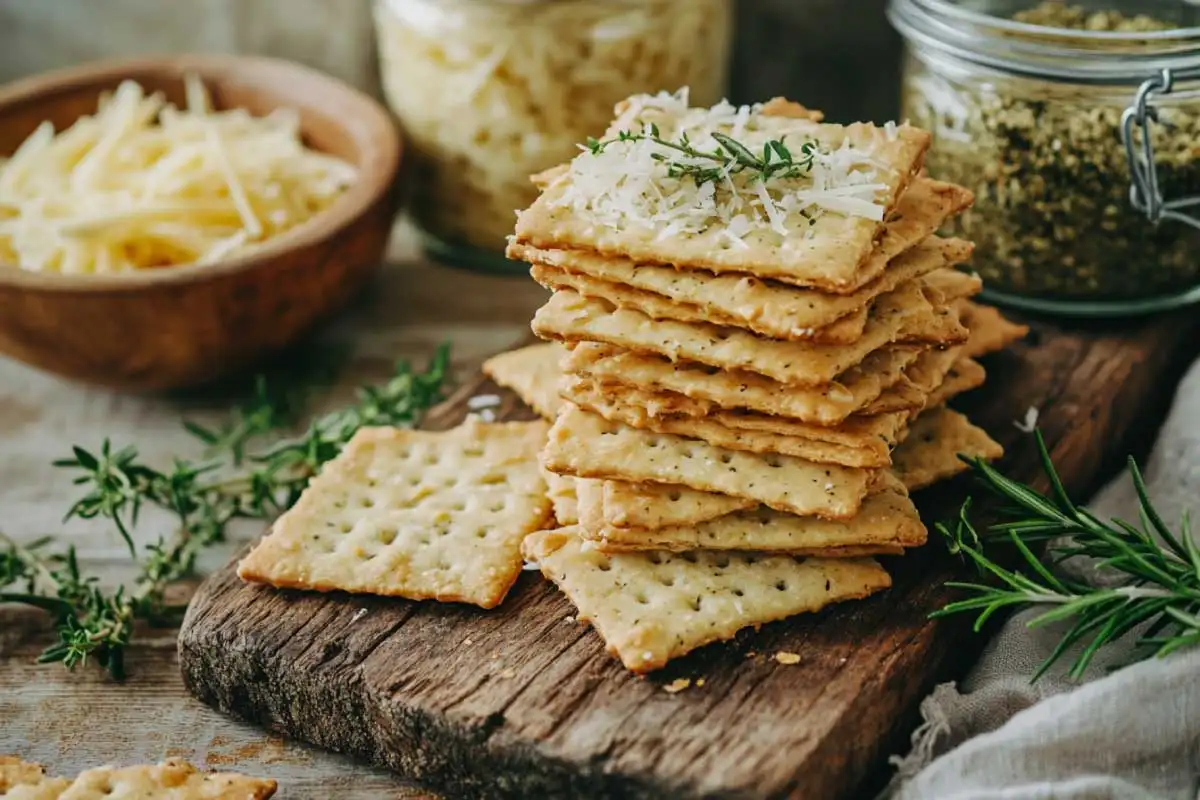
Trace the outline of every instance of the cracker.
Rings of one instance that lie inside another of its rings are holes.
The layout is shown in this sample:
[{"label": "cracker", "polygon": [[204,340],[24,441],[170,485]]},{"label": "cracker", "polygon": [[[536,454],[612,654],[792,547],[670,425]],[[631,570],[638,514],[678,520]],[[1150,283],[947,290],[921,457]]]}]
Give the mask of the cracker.
[{"label": "cracker", "polygon": [[961,302],[960,307],[961,320],[970,332],[963,349],[963,356],[974,358],[1004,349],[1011,344],[1025,337],[1029,331],[1029,327],[1012,322],[1003,317],[996,308],[971,302]]},{"label": "cracker", "polygon": [[630,670],[641,673],[660,668],[669,661],[707,643],[729,639],[740,629],[819,609],[834,602],[864,597],[890,586],[890,576],[872,559],[804,559],[787,556],[712,552],[670,553],[666,552],[608,553],[585,547],[575,528],[537,532],[526,539],[523,548],[526,557],[538,564],[544,575],[558,586],[578,609],[577,620],[591,623],[614,655]]},{"label": "cracker", "polygon": [[879,448],[857,448],[814,439],[789,436],[767,431],[741,430],[728,427],[711,417],[685,418],[665,416],[652,416],[631,402],[610,400],[591,387],[575,384],[564,396],[580,407],[600,415],[608,420],[644,430],[698,439],[716,447],[762,454],[776,453],[819,462],[854,467],[883,467],[891,464],[887,446],[882,444]]},{"label": "cracker", "polygon": [[734,512],[757,507],[756,501],[693,490],[687,487],[657,484],[636,484],[622,481],[577,479],[580,523],[594,529],[605,526],[651,529],[691,525],[721,517]]},{"label": "cracker", "polygon": [[880,277],[850,295],[832,295],[741,275],[730,274],[714,275],[700,270],[637,264],[627,259],[609,259],[590,252],[567,250],[545,250],[522,245],[513,246],[510,252],[534,264],[533,277],[550,289],[567,288],[660,318],[691,322],[698,321],[743,328],[771,338],[824,341],[854,341],[866,323],[866,309],[876,297],[891,291],[904,282],[967,259],[972,246],[963,240],[932,237],[897,257]]},{"label": "cracker", "polygon": [[781,453],[820,462],[859,467],[887,466],[890,462],[889,452],[907,418],[906,413],[866,417],[851,416],[838,427],[819,426],[770,415],[715,409],[705,416],[656,414],[646,408],[656,406],[658,395],[628,388],[618,395],[606,394],[588,379],[568,378],[564,384],[564,397],[579,406],[611,420],[642,429],[701,439],[719,447],[762,453]]},{"label": "cracker", "polygon": [[898,481],[892,477],[886,488],[867,497],[857,515],[851,520],[835,521],[785,514],[762,507],[733,513],[693,525],[646,529],[579,525],[581,538],[594,541],[605,551],[645,550],[654,549],[678,552],[690,550],[733,550],[847,557],[896,553],[925,543],[928,536],[915,507]]},{"label": "cracker", "polygon": [[866,415],[879,415],[909,410],[918,410],[927,405],[930,394],[940,385],[961,356],[961,347],[942,350],[932,350],[922,353],[920,357],[905,369],[902,380],[858,413]]},{"label": "cracker", "polygon": [[543,457],[549,470],[579,477],[680,485],[703,491],[754,500],[781,511],[840,519],[849,518],[857,512],[873,475],[873,471],[823,464],[784,455],[762,455],[716,447],[701,441],[668,434],[653,433],[613,423],[568,403],[552,427]]},{"label": "cracker", "polygon": [[59,795],[59,800],[94,800],[101,798],[116,800],[207,800],[213,798],[237,798],[241,800],[264,800],[273,796],[277,787],[275,780],[258,778],[232,773],[215,773],[201,772],[185,761],[169,760],[157,765],[144,765],[121,768],[105,767],[88,770],[80,774],[66,791]]},{"label": "cracker", "polygon": [[548,488],[548,496],[551,501],[554,517],[560,526],[573,525],[579,522],[578,500],[576,487],[577,479],[567,476],[559,475],[543,468],[542,477]]},{"label": "cracker", "polygon": [[967,470],[968,466],[960,459],[960,455],[992,460],[1002,457],[1004,453],[1003,447],[992,439],[984,430],[973,425],[964,415],[943,407],[926,410],[914,421],[904,442],[894,451],[892,471],[911,492],[955,476]]},{"label": "cracker", "polygon": [[930,393],[927,404],[930,408],[943,405],[958,395],[982,386],[986,380],[986,372],[983,366],[973,359],[962,359],[956,362],[945,378],[943,382]]},{"label": "cracker", "polygon": [[270,532],[238,566],[240,577],[281,587],[328,591],[342,591],[470,603],[489,609],[499,604],[522,569],[519,547],[522,536],[545,525],[551,509],[536,457],[546,438],[547,425],[544,421],[492,424],[470,421],[450,431],[435,432],[377,428],[361,429],[337,458],[327,464],[312,481],[297,504],[277,520]]},{"label": "cracker", "polygon": [[[829,291],[851,291],[878,275],[871,258],[883,224],[871,219],[828,212],[811,221],[794,212],[786,221],[787,235],[770,232],[753,232],[743,238],[745,246],[730,246],[726,225],[718,221],[690,236],[662,236],[661,226],[626,217],[618,225],[599,220],[590,208],[578,212],[568,205],[580,169],[585,169],[598,157],[583,151],[552,180],[530,208],[518,214],[514,241],[545,248],[570,248],[595,251],[608,256],[625,256],[642,263],[685,264],[710,270],[765,275],[775,272]],[[877,167],[874,181],[885,187],[876,193],[876,202],[891,210],[919,167],[931,139],[928,133],[904,124],[892,134],[871,124],[831,125],[794,117],[765,114],[757,115],[753,129],[740,132],[737,138],[757,153],[769,138],[816,142],[823,151],[845,145],[869,152]],[[612,134],[625,129],[640,130],[652,120],[668,139],[696,124],[697,109],[682,114],[645,106],[633,99],[608,129]],[[702,130],[692,129],[694,141],[705,139]],[[812,183],[810,178],[795,180],[798,188]]]},{"label": "cracker", "polygon": [[563,403],[557,392],[557,384],[561,371],[561,363],[566,353],[564,348],[556,343],[541,343],[498,354],[484,362],[481,370],[497,384],[511,390],[524,402],[545,419],[552,421]]},{"label": "cracker", "polygon": [[566,372],[594,379],[599,383],[643,387],[660,393],[673,393],[692,402],[664,409],[664,413],[708,414],[714,408],[745,409],[823,425],[836,425],[880,396],[882,392],[902,380],[904,369],[921,355],[914,349],[888,348],[871,354],[859,365],[838,376],[837,381],[824,386],[809,388],[786,386],[763,376],[744,371],[724,371],[692,362],[671,362],[667,357],[632,352],[597,343],[580,343],[569,355],[564,364]]},{"label": "cracker", "polygon": [[9,800],[56,800],[71,783],[67,779],[47,776],[42,765],[24,761],[14,756],[0,756],[0,796]]},{"label": "cracker", "polygon": [[933,306],[924,294],[919,281],[911,281],[875,302],[863,336],[851,345],[826,345],[765,339],[740,329],[705,324],[655,320],[633,309],[617,308],[603,301],[586,298],[572,291],[559,291],[534,315],[533,330],[541,337],[571,342],[584,341],[602,342],[636,351],[655,353],[676,360],[687,360],[727,370],[746,370],[789,385],[818,386],[833,382],[840,374],[862,362],[870,353],[897,342],[951,345],[965,341],[968,332],[958,321],[955,309]]}]

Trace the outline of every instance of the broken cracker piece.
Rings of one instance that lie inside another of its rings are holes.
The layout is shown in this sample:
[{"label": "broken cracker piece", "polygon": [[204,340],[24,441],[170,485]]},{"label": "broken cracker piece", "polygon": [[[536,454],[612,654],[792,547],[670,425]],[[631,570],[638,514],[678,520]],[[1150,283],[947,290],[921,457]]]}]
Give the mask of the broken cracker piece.
[{"label": "broken cracker piece", "polygon": [[548,430],[544,421],[492,424],[470,421],[450,431],[434,432],[370,427],[357,432],[340,455],[322,468],[295,506],[278,519],[267,536],[239,563],[238,576],[284,588],[352,592],[469,603],[490,609],[500,603],[523,567],[519,542],[527,534],[544,526],[551,512],[537,457]]},{"label": "broken cracker piece", "polygon": [[996,308],[968,301],[959,301],[960,320],[970,333],[961,350],[963,357],[976,358],[994,352],[998,352],[1026,336],[1030,330],[1028,326],[1014,323],[1004,317]]},{"label": "broken cracker piece", "polygon": [[774,659],[776,662],[782,665],[793,665],[798,664],[801,660],[801,656],[795,653],[784,651],[780,651],[775,654]]},{"label": "broken cracker piece", "polygon": [[631,672],[645,673],[662,667],[670,660],[706,644],[730,638],[740,629],[819,609],[842,600],[864,597],[891,585],[889,576],[873,559],[824,560],[737,553],[632,553],[610,554],[584,549],[575,528],[536,532],[524,541],[525,556],[540,563],[544,575],[556,584],[579,610],[578,619],[592,623],[609,648]]}]

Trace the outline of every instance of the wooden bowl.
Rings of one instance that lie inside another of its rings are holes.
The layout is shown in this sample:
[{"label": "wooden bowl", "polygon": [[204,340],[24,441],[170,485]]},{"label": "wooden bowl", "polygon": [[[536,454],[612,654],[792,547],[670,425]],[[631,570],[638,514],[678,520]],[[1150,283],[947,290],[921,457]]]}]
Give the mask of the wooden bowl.
[{"label": "wooden bowl", "polygon": [[309,147],[339,156],[357,166],[361,176],[334,204],[304,223],[246,254],[215,264],[172,267],[117,275],[75,276],[31,272],[0,263],[0,352],[34,366],[79,381],[126,390],[160,390],[201,384],[248,365],[294,341],[345,303],[381,263],[396,208],[391,187],[400,161],[400,138],[390,116],[378,103],[333,78],[289,62],[253,57],[191,55],[102,62],[21,80],[0,89],[0,154],[10,154],[46,118],[60,130],[85,114],[95,113],[99,93],[115,88],[123,79],[134,79],[148,91],[162,91],[178,105],[184,103],[183,76],[190,72],[202,78],[218,108],[241,107],[258,116],[284,106],[298,111],[303,135]]}]

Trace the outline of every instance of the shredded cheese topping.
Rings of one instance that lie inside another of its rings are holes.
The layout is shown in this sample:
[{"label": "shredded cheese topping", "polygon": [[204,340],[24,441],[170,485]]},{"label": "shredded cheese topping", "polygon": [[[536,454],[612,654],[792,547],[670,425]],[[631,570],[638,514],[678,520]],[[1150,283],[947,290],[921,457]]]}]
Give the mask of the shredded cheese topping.
[{"label": "shredded cheese topping", "polygon": [[[601,226],[617,229],[636,226],[655,230],[660,238],[700,233],[719,225],[722,238],[742,247],[750,233],[811,236],[811,227],[825,213],[882,220],[886,209],[878,194],[888,188],[881,177],[892,168],[870,152],[852,147],[846,137],[833,147],[822,146],[820,132],[836,128],[798,119],[781,136],[794,155],[807,140],[817,144],[811,169],[797,177],[773,176],[764,181],[754,171],[733,172],[730,164],[721,169],[721,180],[698,183],[689,175],[671,176],[668,163],[713,167],[717,162],[695,158],[647,139],[609,142],[598,153],[588,149],[576,156],[563,180],[564,191],[552,204],[587,216]],[[693,147],[709,153],[719,148],[713,132],[730,135],[757,154],[769,140],[780,138],[778,116],[765,125],[761,105],[736,107],[724,101],[708,109],[689,108],[687,89],[677,92],[631,97],[631,133],[650,135],[654,123],[662,139],[676,143],[684,133]]]},{"label": "shredded cheese topping", "polygon": [[135,81],[125,81],[109,96],[101,96],[98,111],[59,133],[46,121],[6,160],[0,159],[0,262],[30,270],[79,274],[110,273],[194,263],[212,263],[240,253],[303,222],[331,204],[358,176],[352,164],[309,149],[301,141],[298,114],[280,109],[264,117],[253,117],[244,110],[214,111],[203,83],[191,76],[186,81],[186,109],[178,109],[159,94],[148,95]]}]

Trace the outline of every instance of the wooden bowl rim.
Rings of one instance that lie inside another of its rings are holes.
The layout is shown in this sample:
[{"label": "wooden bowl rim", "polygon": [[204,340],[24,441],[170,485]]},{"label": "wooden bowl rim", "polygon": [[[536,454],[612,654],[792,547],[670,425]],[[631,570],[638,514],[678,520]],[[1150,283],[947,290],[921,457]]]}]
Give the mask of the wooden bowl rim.
[{"label": "wooden bowl rim", "polygon": [[194,264],[111,275],[67,275],[51,272],[34,272],[9,264],[0,264],[0,285],[54,291],[120,293],[161,285],[195,282],[251,270],[293,251],[330,239],[362,217],[390,189],[399,167],[402,148],[401,134],[382,104],[337,78],[295,62],[271,57],[220,54],[171,54],[95,61],[19,79],[0,87],[0,121],[9,106],[76,84],[99,86],[150,75],[171,76],[192,72],[207,80],[246,70],[277,73],[282,79],[307,84],[338,95],[360,122],[368,125],[370,144],[359,170],[359,179],[330,206],[299,225],[271,239],[249,253],[207,265]]}]

